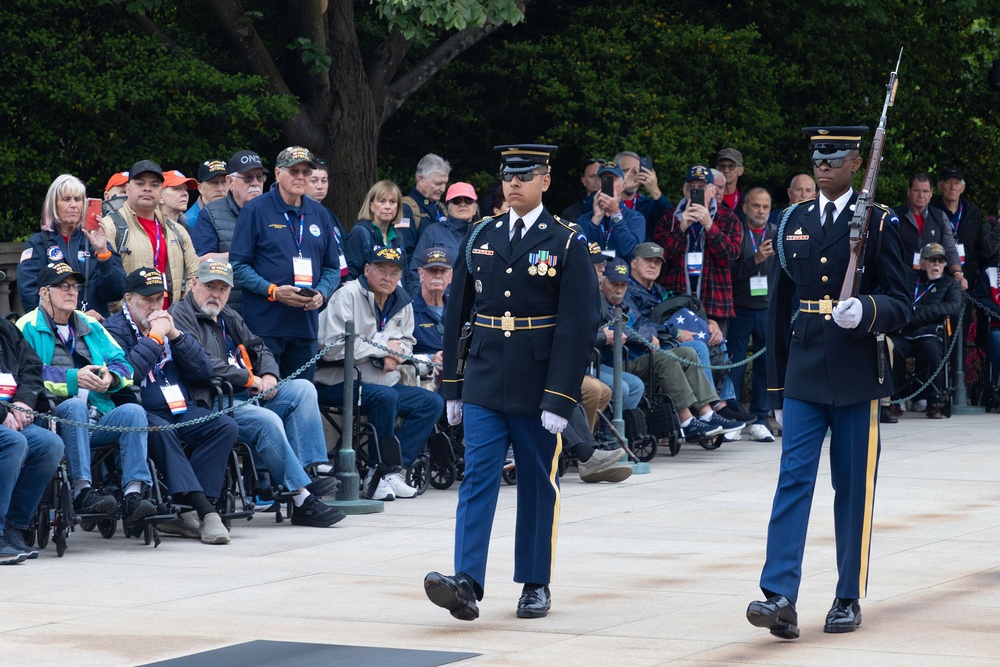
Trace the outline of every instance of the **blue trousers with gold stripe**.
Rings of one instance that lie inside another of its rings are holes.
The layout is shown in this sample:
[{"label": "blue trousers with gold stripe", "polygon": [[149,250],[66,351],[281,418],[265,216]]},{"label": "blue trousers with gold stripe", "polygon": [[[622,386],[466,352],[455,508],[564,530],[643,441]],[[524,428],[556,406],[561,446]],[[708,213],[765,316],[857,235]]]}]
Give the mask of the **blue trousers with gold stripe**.
[{"label": "blue trousers with gold stripe", "polygon": [[759,584],[766,594],[777,593],[796,603],[801,579],[801,566],[814,488],[823,442],[827,428],[831,430],[830,459],[832,483],[835,493],[834,506],[838,576],[836,596],[842,598],[862,598],[866,594],[875,487],[880,446],[878,401],[874,401],[843,406],[822,405],[785,397],[784,402],[781,466],[768,531],[766,560]]},{"label": "blue trousers with gold stripe", "polygon": [[465,473],[459,491],[455,546],[455,571],[469,575],[482,590],[484,585],[490,537],[508,444],[512,445],[516,465],[517,501],[514,582],[549,584],[555,551],[560,498],[558,478],[558,460],[562,441],[541,426],[540,412],[525,414],[505,414],[468,403],[464,403]]}]

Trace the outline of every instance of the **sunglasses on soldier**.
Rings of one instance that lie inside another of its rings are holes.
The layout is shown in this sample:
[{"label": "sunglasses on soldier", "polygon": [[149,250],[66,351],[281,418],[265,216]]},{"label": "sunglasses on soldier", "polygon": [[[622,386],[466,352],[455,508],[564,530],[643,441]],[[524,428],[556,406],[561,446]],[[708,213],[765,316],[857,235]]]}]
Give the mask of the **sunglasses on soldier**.
[{"label": "sunglasses on soldier", "polygon": [[833,159],[812,159],[811,162],[816,168],[820,168],[825,163],[832,169],[837,169],[843,166],[845,162],[849,161],[849,158],[837,158]]},{"label": "sunglasses on soldier", "polygon": [[533,181],[536,175],[542,176],[546,174],[542,173],[537,173],[534,171],[514,174],[512,173],[502,173],[500,176],[504,182],[511,182],[515,176],[522,182],[529,182]]}]

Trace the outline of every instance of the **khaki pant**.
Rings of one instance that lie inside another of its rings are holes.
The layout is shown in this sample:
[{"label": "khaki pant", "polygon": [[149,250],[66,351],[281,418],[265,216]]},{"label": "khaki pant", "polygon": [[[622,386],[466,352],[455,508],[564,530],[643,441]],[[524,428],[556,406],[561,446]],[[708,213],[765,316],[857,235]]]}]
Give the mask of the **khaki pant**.
[{"label": "khaki pant", "polygon": [[598,417],[598,413],[604,410],[610,402],[612,393],[611,388],[596,378],[589,376],[584,376],[581,392],[581,403],[584,409],[590,430],[594,430]]},{"label": "khaki pant", "polygon": [[[714,386],[710,384],[702,368],[689,364],[685,364],[661,352],[653,352],[631,362],[628,371],[645,379],[648,375],[650,362],[652,363],[653,375],[660,387],[674,402],[678,410],[690,407],[697,412],[701,407],[717,402],[719,398]],[[698,353],[687,347],[677,347],[668,351],[679,358],[699,363]]]}]

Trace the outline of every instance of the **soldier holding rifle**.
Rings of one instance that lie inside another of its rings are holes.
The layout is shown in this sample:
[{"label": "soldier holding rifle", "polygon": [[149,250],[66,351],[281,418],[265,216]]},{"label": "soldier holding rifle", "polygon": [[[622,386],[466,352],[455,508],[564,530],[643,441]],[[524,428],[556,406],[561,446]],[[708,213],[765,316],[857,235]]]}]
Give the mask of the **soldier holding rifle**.
[{"label": "soldier holding rifle", "polygon": [[813,127],[803,129],[811,138],[813,172],[820,190],[819,197],[791,206],[782,218],[775,241],[777,260],[769,277],[768,350],[769,400],[784,431],[779,477],[768,528],[766,560],[759,584],[767,600],[750,603],[747,612],[749,622],[787,640],[799,637],[796,606],[811,501],[825,434],[831,428],[830,455],[834,502],[838,580],[835,600],[826,618],[824,632],[852,632],[862,622],[858,599],[866,594],[872,515],[879,449],[879,399],[894,391],[882,333],[905,326],[911,312],[901,242],[889,210],[872,202],[884,130],[885,110],[872,149],[869,170],[861,194],[852,190],[853,177],[863,164],[858,150],[867,127]]}]

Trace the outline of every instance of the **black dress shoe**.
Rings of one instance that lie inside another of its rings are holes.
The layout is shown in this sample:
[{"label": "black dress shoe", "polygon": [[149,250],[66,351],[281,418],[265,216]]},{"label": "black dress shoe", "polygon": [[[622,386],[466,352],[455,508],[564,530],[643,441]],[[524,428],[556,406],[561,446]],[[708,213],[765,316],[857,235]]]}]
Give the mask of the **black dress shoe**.
[{"label": "black dress shoe", "polygon": [[774,595],[763,601],[753,601],[748,607],[746,614],[748,620],[752,625],[769,629],[771,634],[783,639],[795,639],[799,637],[800,633],[797,623],[797,613],[793,603],[784,596],[780,595]]},{"label": "black dress shoe", "polygon": [[472,621],[479,617],[474,584],[466,575],[459,573],[454,576],[449,576],[434,572],[430,572],[425,576],[424,583],[426,596],[435,604],[449,610],[452,616],[459,620]]},{"label": "black dress shoe", "polygon": [[880,407],[880,422],[893,424],[898,423],[898,417],[895,415],[890,407]]},{"label": "black dress shoe", "polygon": [[829,633],[840,633],[853,632],[861,624],[862,616],[859,604],[857,600],[851,600],[835,598],[832,606],[826,617],[824,632]]},{"label": "black dress shoe", "polygon": [[517,618],[538,618],[545,617],[550,609],[551,605],[551,599],[550,592],[547,585],[539,586],[533,586],[525,585],[521,596],[518,603],[517,614]]}]

